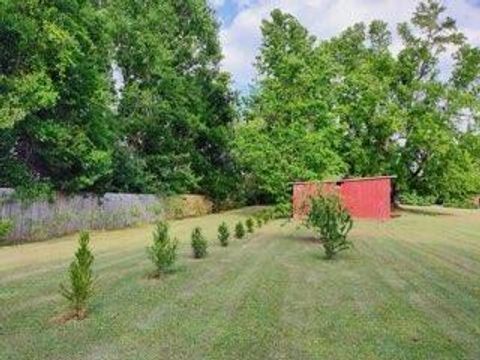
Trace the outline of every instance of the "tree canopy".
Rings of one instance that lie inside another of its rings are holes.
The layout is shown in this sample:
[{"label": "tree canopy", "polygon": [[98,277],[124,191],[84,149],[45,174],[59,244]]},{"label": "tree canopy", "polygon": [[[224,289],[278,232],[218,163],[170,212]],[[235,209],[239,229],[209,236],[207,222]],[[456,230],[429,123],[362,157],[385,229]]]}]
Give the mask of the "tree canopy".
[{"label": "tree canopy", "polygon": [[[218,27],[212,11],[204,0],[138,2],[126,0],[93,1],[85,0],[59,0],[52,2],[5,0],[0,3],[1,22],[0,27],[0,89],[2,93],[0,104],[2,134],[1,165],[17,171],[2,174],[2,184],[9,186],[19,186],[28,181],[44,181],[63,191],[87,191],[176,192],[202,191],[216,197],[225,197],[233,177],[233,164],[228,155],[227,146],[231,132],[229,127],[235,115],[229,76],[220,70],[221,50],[218,39]],[[118,93],[114,90],[113,81],[121,82]]]},{"label": "tree canopy", "polygon": [[[246,183],[256,183],[257,191],[278,200],[286,195],[278,186],[273,188],[267,185],[279,177],[284,182],[324,178],[329,175],[344,176],[397,175],[399,191],[433,198],[436,202],[443,203],[465,199],[470,194],[480,192],[480,176],[478,144],[479,134],[479,49],[467,44],[463,35],[456,27],[454,20],[443,15],[446,9],[436,1],[428,0],[419,4],[410,22],[397,25],[403,46],[397,55],[391,51],[391,34],[386,23],[379,20],[367,24],[359,23],[353,25],[334,38],[318,42],[292,15],[275,10],[262,26],[263,41],[257,61],[259,77],[248,103],[244,124],[238,127],[235,145],[237,160],[243,167]],[[451,76],[446,80],[441,80],[439,63],[442,56],[446,56],[447,49],[454,49],[454,66]],[[296,128],[298,133],[293,139],[285,137],[285,131]],[[269,149],[268,157],[262,149]]]},{"label": "tree canopy", "polygon": [[[222,52],[217,21],[206,0],[160,1],[104,0],[58,0],[47,2],[36,0],[0,0],[0,186],[23,188],[31,195],[49,189],[71,192],[93,191],[152,192],[158,193],[201,192],[219,200],[231,199],[254,202],[275,202],[288,200],[290,182],[348,176],[397,175],[398,188],[403,194],[427,198],[439,203],[457,203],[480,191],[480,49],[469,44],[437,0],[420,1],[409,22],[399,24],[396,30],[402,42],[400,50],[392,52],[392,33],[387,23],[380,20],[355,24],[330,39],[318,40],[293,16],[276,9],[261,23],[262,42],[255,64],[259,77],[240,108],[228,74],[221,69]],[[441,67],[441,59],[452,54],[453,65],[449,75]]]},{"label": "tree canopy", "polygon": [[111,101],[110,80],[108,75],[110,46],[105,26],[105,15],[93,2],[71,0],[48,2],[33,0],[21,1],[5,0],[0,3],[0,92],[1,164],[4,169],[1,173],[2,183],[17,186],[36,180],[48,180],[61,190],[76,191],[96,188],[111,172],[112,154],[111,143],[114,131],[114,120],[109,106]]}]

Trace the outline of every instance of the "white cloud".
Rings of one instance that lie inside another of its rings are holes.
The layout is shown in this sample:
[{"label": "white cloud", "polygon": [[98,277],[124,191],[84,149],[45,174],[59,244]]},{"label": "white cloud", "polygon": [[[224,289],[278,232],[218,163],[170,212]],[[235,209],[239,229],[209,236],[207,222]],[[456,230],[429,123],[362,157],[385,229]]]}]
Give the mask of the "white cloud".
[{"label": "white cloud", "polygon": [[[279,8],[296,16],[305,27],[320,39],[325,39],[337,34],[348,26],[360,21],[369,22],[375,19],[381,19],[389,23],[393,32],[397,23],[408,20],[415,8],[418,0],[265,0],[237,0],[236,5],[240,10],[231,23],[224,27],[221,32],[221,39],[224,49],[225,58],[223,64],[224,68],[232,73],[237,87],[244,89],[255,75],[253,65],[261,39],[260,27],[262,19],[267,18],[274,8]],[[448,8],[448,14],[457,19],[460,28],[474,44],[480,44],[480,8],[471,6],[464,0],[450,0],[445,2]],[[398,37],[394,37],[394,49],[398,50],[400,45]]]},{"label": "white cloud", "polygon": [[220,8],[224,5],[225,1],[226,0],[209,0],[210,5],[214,8]]}]

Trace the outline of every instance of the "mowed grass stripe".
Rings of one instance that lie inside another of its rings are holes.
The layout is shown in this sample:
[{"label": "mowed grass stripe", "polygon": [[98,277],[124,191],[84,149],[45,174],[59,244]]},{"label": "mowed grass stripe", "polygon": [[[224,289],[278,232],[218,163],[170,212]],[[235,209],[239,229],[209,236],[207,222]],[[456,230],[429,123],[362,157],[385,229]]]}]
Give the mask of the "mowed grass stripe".
[{"label": "mowed grass stripe", "polygon": [[[101,287],[105,289],[107,293],[111,287],[116,286],[112,283],[112,279],[122,277],[136,268],[141,268],[145,276],[153,269],[153,266],[146,257],[146,245],[137,249],[120,252],[115,251],[109,256],[104,255],[97,258],[94,266],[94,270],[97,276],[97,281]],[[23,296],[28,300],[34,294],[40,290],[58,292],[58,286],[60,282],[66,280],[66,275],[65,271],[68,266],[68,261],[60,265],[56,265],[54,269],[49,267],[48,273],[30,275],[26,281],[13,281],[2,282],[2,288],[6,289],[10,288]],[[180,246],[180,261],[185,261],[189,259],[191,255],[191,250],[189,244],[182,242]],[[18,300],[12,297],[12,305],[18,304]]]},{"label": "mowed grass stripe", "polygon": [[430,317],[431,321],[444,331],[447,340],[452,342],[452,337],[459,343],[471,346],[480,335],[478,324],[480,324],[480,304],[478,296],[478,289],[475,285],[475,279],[458,276],[454,276],[448,267],[442,267],[438,261],[425,253],[421,253],[404,241],[401,236],[396,238],[394,234],[390,234],[390,246],[384,249],[385,252],[392,252],[399,262],[390,264],[406,285],[404,289],[409,301]]},{"label": "mowed grass stripe", "polygon": [[[92,303],[92,311],[102,316],[97,318],[99,323],[106,322],[101,326],[109,329],[108,323],[114,318],[117,324],[112,328],[122,328],[121,334],[130,331],[131,316],[140,314],[151,306],[155,306],[168,302],[179,303],[178,297],[190,298],[192,292],[200,291],[209,293],[211,288],[218,285],[218,278],[226,276],[228,268],[232,267],[230,273],[236,276],[241,273],[242,268],[249,268],[237,260],[243,256],[241,251],[218,248],[211,249],[212,255],[205,261],[192,260],[189,253],[187,258],[182,258],[179,267],[179,272],[160,281],[146,279],[147,272],[152,269],[150,263],[146,260],[142,248],[142,256],[144,260],[139,264],[125,268],[123,262],[121,267],[112,268],[109,277],[117,280],[111,281],[101,272],[99,278],[101,285],[98,294]],[[17,319],[22,328],[38,325],[36,319],[28,319],[28,313],[24,313],[25,319]],[[238,241],[232,240],[232,248],[243,249],[246,244],[250,244],[250,239]],[[96,341],[112,344],[107,340],[109,336],[109,330],[95,336]],[[119,312],[116,299],[121,299],[125,311]],[[185,316],[184,308],[172,313],[176,316]],[[141,321],[147,321],[152,317],[148,314],[142,316]],[[195,299],[187,301],[183,300],[189,306],[195,305]],[[121,342],[125,342],[119,334],[114,334],[113,338],[119,337]],[[49,324],[43,324],[47,331],[51,328]],[[38,309],[39,313],[44,315],[43,311],[49,309]],[[58,295],[56,301],[64,303]],[[251,242],[258,247],[262,243]],[[55,304],[50,304],[50,309],[55,308]],[[255,256],[246,257],[254,260]],[[119,277],[118,272],[125,272]],[[226,289],[220,287],[220,292]],[[217,266],[221,263],[225,266]],[[224,284],[228,286],[231,282]],[[197,286],[200,282],[202,286]]]},{"label": "mowed grass stripe", "polygon": [[[298,332],[296,338],[304,342],[302,347],[310,350],[310,358],[362,358],[362,354],[376,354],[385,358],[405,358],[404,356],[427,354],[431,345],[441,345],[442,333],[436,330],[421,313],[406,301],[400,291],[391,288],[390,282],[385,280],[380,268],[373,263],[364,260],[360,253],[343,256],[339,260],[343,264],[340,269],[319,262],[308,253],[303,262],[308,271],[307,282],[301,280],[305,271],[298,271],[298,280],[292,280],[295,289],[288,293],[293,297],[287,303],[297,304],[296,311],[286,313],[286,318],[291,320],[287,324]],[[418,333],[423,331],[436,336],[417,343]],[[364,241],[375,241],[371,239],[358,239],[359,247],[363,247]],[[440,346],[439,351],[445,352],[449,348]],[[451,353],[460,348],[450,348]]]},{"label": "mowed grass stripe", "polygon": [[[222,266],[214,268],[216,273],[212,273],[212,263],[219,261],[216,254],[203,261],[191,260],[192,271],[180,272],[181,281],[173,286],[170,282],[173,276],[166,279],[168,289],[155,288],[155,283],[149,283],[149,287],[157,294],[162,293],[166,295],[160,298],[152,294],[151,301],[136,304],[136,321],[130,326],[128,317],[124,319],[124,330],[117,339],[115,349],[123,349],[132,343],[141,344],[151,339],[142,352],[148,357],[160,353],[166,358],[176,357],[183,358],[205,358],[201,355],[209,350],[211,341],[217,336],[217,332],[229,325],[231,316],[240,300],[244,288],[254,286],[252,280],[261,269],[261,254],[256,254],[258,245],[253,238],[233,245],[240,251],[226,253],[226,260],[222,261]],[[183,345],[191,342],[198,343],[194,349]],[[164,339],[160,342],[153,341],[154,339]],[[140,294],[143,299],[150,297]],[[133,312],[127,309],[126,314]],[[259,256],[250,256],[254,253]]]},{"label": "mowed grass stripe", "polygon": [[[126,234],[137,234],[138,238],[128,240],[128,246],[122,248],[123,232],[119,239],[113,238],[110,253],[103,233],[95,269],[99,276],[99,291],[93,300],[91,316],[82,322],[72,322],[61,326],[48,322],[51,317],[65,310],[65,302],[55,293],[66,269],[56,268],[32,276],[32,266],[14,267],[1,273],[10,276],[12,272],[25,271],[18,279],[7,283],[13,295],[1,296],[12,310],[2,313],[0,333],[0,359],[53,359],[294,359],[334,358],[339,359],[475,359],[480,357],[480,302],[478,276],[480,269],[480,256],[477,251],[480,240],[476,234],[480,220],[478,213],[452,212],[453,216],[426,216],[410,213],[386,223],[358,221],[352,233],[355,249],[341,254],[336,261],[329,262],[322,259],[321,246],[311,241],[311,232],[297,228],[295,224],[271,223],[245,240],[234,240],[226,250],[216,244],[216,227],[226,217],[232,230],[235,222],[252,214],[250,209],[206,218],[175,222],[171,230],[181,238],[178,272],[158,280],[149,280],[146,275],[153,269],[145,255],[145,247],[150,239],[150,233],[137,230]],[[197,225],[203,226],[210,241],[210,254],[204,261],[191,259],[189,244],[190,230]],[[63,259],[37,264],[39,270],[67,262]]]},{"label": "mowed grass stripe", "polygon": [[[2,272],[0,280],[1,289],[8,295],[3,296],[4,301],[10,300],[11,304],[7,304],[8,311],[14,312],[16,304],[20,304],[14,294],[21,294],[23,298],[20,303],[22,308],[29,306],[28,301],[40,289],[46,292],[57,292],[59,283],[65,279],[65,272],[71,260],[62,260],[53,264],[46,264],[39,268],[38,267],[33,271],[28,267],[21,270],[15,268],[8,272]],[[118,250],[118,244],[114,237],[112,241],[113,250],[109,253],[104,250],[99,253],[95,252],[96,259],[94,268],[100,282],[108,282],[109,277],[120,277],[125,270],[117,271],[117,266],[127,270],[136,265],[145,266],[146,273],[152,268],[146,257],[145,249],[151,239],[151,232],[146,230],[153,230],[153,227],[143,227],[135,229],[138,245],[134,248],[129,247],[125,250]],[[178,237],[180,241],[179,258],[189,258],[191,253],[189,238],[191,231],[198,221],[190,223],[186,219],[174,223],[172,229],[173,235]],[[249,208],[245,215],[238,211],[227,213],[225,217],[231,228],[233,228],[234,223],[256,210]],[[212,229],[216,230],[216,226],[223,218],[217,215],[207,217]],[[216,245],[216,235],[210,228],[208,232],[211,247]],[[105,238],[105,232],[93,233],[93,241],[97,237]],[[74,241],[74,238],[66,237],[70,241]],[[115,235],[117,231],[111,233]]]}]

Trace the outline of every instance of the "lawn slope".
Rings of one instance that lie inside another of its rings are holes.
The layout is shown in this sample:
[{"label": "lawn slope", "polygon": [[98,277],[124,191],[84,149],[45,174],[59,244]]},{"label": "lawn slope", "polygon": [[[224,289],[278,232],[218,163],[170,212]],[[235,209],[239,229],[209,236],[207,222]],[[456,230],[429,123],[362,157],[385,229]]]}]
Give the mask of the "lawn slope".
[{"label": "lawn slope", "polygon": [[[147,226],[128,230],[92,233],[92,242],[96,257],[97,295],[93,300],[90,317],[81,322],[71,322],[61,326],[51,322],[52,317],[65,311],[65,302],[58,294],[58,284],[65,279],[65,271],[75,246],[75,236],[16,247],[0,248],[0,359],[322,359],[480,359],[480,213],[467,211],[427,212],[411,209],[388,223],[357,222],[351,236],[356,245],[354,250],[344,253],[335,261],[323,261],[320,247],[311,240],[311,233],[280,221],[272,222],[244,240],[233,240],[229,248],[221,248],[215,240],[216,228],[225,219],[232,229],[235,222],[248,216],[254,209],[244,210],[173,222],[172,231],[181,240],[179,271],[160,280],[149,280],[146,275],[152,268],[146,256],[145,247],[150,241],[152,226]],[[194,226],[202,226],[211,241],[209,258],[196,261],[190,257],[189,236]]]}]

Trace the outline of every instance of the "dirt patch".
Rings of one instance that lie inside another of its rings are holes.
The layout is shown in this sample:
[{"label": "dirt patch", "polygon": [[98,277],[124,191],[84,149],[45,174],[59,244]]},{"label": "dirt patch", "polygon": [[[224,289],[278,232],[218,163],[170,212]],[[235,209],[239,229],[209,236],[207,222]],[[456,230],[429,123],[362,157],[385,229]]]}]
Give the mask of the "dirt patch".
[{"label": "dirt patch", "polygon": [[50,319],[50,323],[57,325],[63,325],[70,321],[79,321],[83,320],[88,316],[86,308],[81,310],[72,310],[62,314],[56,316]]}]

